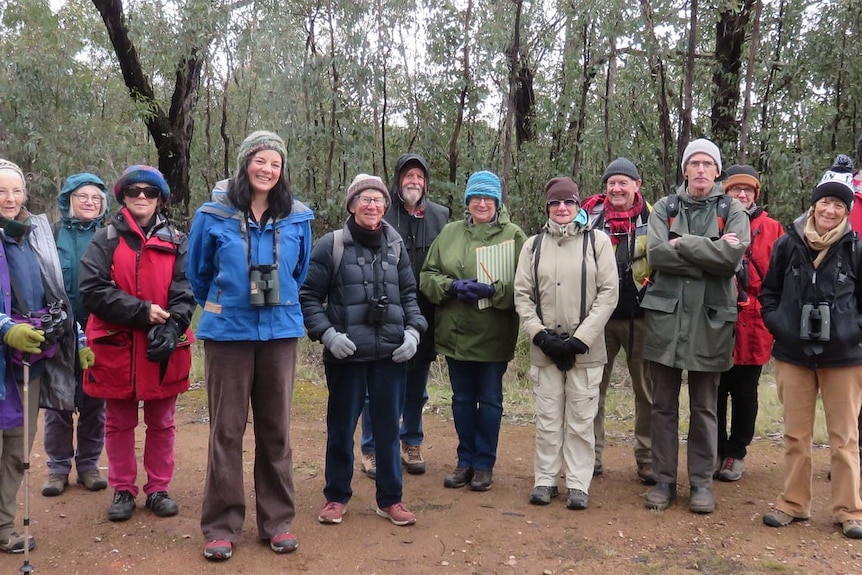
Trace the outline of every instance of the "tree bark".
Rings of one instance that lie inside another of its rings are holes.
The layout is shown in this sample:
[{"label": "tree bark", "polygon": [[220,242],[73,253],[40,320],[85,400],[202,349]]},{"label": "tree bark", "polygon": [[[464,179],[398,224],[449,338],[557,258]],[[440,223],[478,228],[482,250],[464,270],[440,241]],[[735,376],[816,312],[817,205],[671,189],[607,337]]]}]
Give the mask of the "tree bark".
[{"label": "tree bark", "polygon": [[738,159],[739,163],[744,164],[748,163],[749,147],[749,124],[751,113],[751,96],[754,74],[759,47],[760,29],[760,23],[763,5],[762,0],[754,0],[754,13],[751,25],[751,34],[745,81],[745,87],[739,132],[739,139],[740,147]]},{"label": "tree bark", "polygon": [[508,94],[506,111],[504,122],[501,183],[503,198],[504,202],[508,195],[509,188],[508,184],[512,168],[512,126],[516,113],[516,102],[520,70],[519,71],[520,51],[520,24],[523,0],[515,0],[515,14],[513,36],[509,57]]},{"label": "tree bark", "polygon": [[739,104],[742,60],[742,50],[746,36],[746,30],[750,17],[753,0],[745,0],[735,7],[721,11],[716,29],[715,61],[713,73],[713,84],[716,88],[711,113],[711,126],[713,139],[726,151],[736,148],[738,139],[737,109]]},{"label": "tree bark", "polygon": [[467,95],[473,82],[470,71],[470,29],[473,1],[468,0],[464,20],[464,35],[462,57],[462,79],[463,83],[460,91],[455,123],[449,142],[448,151],[449,183],[456,183],[458,160],[458,142],[463,122]]},{"label": "tree bark", "polygon": [[[691,0],[689,27],[689,33],[683,90],[682,107],[680,115],[681,119],[677,148],[678,157],[682,158],[683,153],[690,140],[691,135],[692,121],[691,117],[693,101],[692,93],[693,89],[695,56],[697,40],[696,34],[698,9],[698,0]],[[677,161],[676,174],[676,181],[682,181],[682,174],[681,165]]]},{"label": "tree bark", "polygon": [[168,113],[157,101],[153,89],[145,73],[135,45],[131,40],[121,0],[92,0],[106,27],[122,73],[125,84],[132,99],[147,109],[144,121],[157,150],[159,170],[163,173],[171,189],[171,202],[175,207],[174,216],[182,227],[188,218],[189,197],[190,153],[191,142],[194,131],[194,109],[197,102],[203,65],[199,55],[204,52],[210,40],[201,34],[192,35],[195,39],[175,67],[175,85]]}]

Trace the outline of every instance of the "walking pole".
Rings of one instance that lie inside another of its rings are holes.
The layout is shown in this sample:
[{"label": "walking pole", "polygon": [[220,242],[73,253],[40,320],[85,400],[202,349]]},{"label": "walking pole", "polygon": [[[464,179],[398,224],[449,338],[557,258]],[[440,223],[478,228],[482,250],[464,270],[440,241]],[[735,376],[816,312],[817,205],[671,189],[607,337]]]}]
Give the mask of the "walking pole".
[{"label": "walking pole", "polygon": [[29,455],[30,451],[29,440],[29,393],[30,365],[31,355],[26,352],[23,357],[23,385],[22,402],[24,415],[23,416],[24,449],[23,458],[24,480],[24,516],[23,520],[24,528],[24,562],[19,571],[21,573],[31,573],[35,570],[29,561],[30,543],[30,463]]}]

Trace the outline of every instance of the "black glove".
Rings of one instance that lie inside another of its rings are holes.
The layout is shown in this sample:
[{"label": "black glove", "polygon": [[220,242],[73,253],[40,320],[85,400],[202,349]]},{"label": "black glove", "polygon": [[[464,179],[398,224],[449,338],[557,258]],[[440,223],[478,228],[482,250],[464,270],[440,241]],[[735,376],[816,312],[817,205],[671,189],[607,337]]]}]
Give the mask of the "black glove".
[{"label": "black glove", "polygon": [[575,337],[570,337],[567,342],[567,348],[571,354],[585,354],[589,352],[589,349],[587,345],[579,339]]},{"label": "black glove", "polygon": [[543,330],[534,336],[533,341],[542,351],[546,355],[556,362],[556,361],[565,359],[571,355],[567,349],[566,343],[560,339],[558,335],[546,330]]},{"label": "black glove", "polygon": [[146,356],[148,360],[160,363],[167,360],[176,347],[180,336],[180,332],[179,327],[173,319],[169,319],[165,324],[158,324],[149,329],[147,340],[148,344]]}]

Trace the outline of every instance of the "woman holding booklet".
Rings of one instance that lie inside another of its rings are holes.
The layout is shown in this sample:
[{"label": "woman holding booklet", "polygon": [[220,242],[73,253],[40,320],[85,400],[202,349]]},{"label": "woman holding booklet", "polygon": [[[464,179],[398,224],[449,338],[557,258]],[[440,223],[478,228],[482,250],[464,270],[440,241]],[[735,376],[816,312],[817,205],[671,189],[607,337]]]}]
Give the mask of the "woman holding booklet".
[{"label": "woman holding booklet", "polygon": [[502,192],[499,178],[491,172],[481,170],[471,175],[467,183],[464,198],[468,213],[466,218],[446,225],[431,246],[420,275],[420,290],[436,307],[435,343],[437,352],[446,357],[453,392],[452,411],[459,440],[457,467],[445,477],[444,487],[459,488],[469,484],[473,491],[486,491],[491,488],[502,413],[502,378],[513,355],[518,334],[518,317],[514,308],[513,274],[517,255],[527,237],[520,227],[510,221],[508,211],[502,203]]}]

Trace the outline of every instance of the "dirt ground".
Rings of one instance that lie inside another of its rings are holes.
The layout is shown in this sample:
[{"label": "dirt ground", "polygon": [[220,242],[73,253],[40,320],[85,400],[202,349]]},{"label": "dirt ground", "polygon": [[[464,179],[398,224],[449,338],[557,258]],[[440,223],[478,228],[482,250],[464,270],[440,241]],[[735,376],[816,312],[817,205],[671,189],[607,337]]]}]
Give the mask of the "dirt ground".
[{"label": "dirt ground", "polygon": [[[768,440],[756,441],[748,458],[746,475],[740,483],[715,483],[717,507],[712,515],[694,515],[687,511],[687,484],[682,476],[680,498],[665,512],[648,511],[641,502],[646,488],[637,482],[631,448],[625,437],[611,441],[604,458],[605,474],[593,482],[589,511],[567,511],[563,496],[546,507],[530,506],[526,500],[532,485],[533,427],[503,425],[493,489],[485,493],[444,489],[443,478],[455,462],[456,435],[448,413],[425,414],[427,473],[420,476],[404,475],[404,501],[419,517],[415,527],[396,527],[374,514],[374,483],[357,470],[349,511],[341,525],[320,526],[315,517],[323,502],[325,428],[324,421],[325,391],[306,383],[299,385],[292,426],[298,514],[293,529],[301,544],[297,552],[287,556],[276,555],[257,539],[251,484],[253,443],[250,428],[247,435],[245,475],[249,505],[243,537],[230,562],[211,564],[202,557],[203,542],[198,523],[205,467],[208,425],[200,393],[183,396],[178,414],[177,466],[171,492],[181,505],[180,516],[159,520],[143,508],[142,496],[135,516],[128,523],[109,523],[105,514],[112,492],[90,493],[73,484],[61,497],[45,498],[38,492],[46,475],[40,429],[33,452],[31,511],[32,527],[38,546],[29,559],[37,574],[181,574],[194,573],[254,574],[286,572],[380,574],[528,574],[532,575],[674,573],[862,573],[862,543],[843,538],[829,515],[828,449],[815,450],[815,505],[812,520],[783,529],[765,528],[760,519],[780,490],[782,459],[781,444]],[[0,572],[12,574],[23,565],[23,555],[0,555]]]}]

